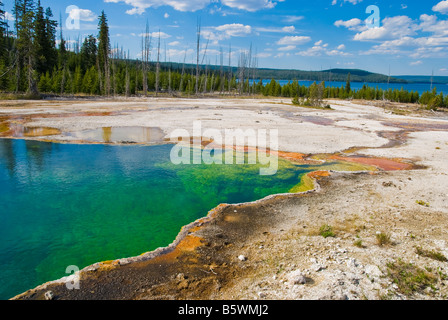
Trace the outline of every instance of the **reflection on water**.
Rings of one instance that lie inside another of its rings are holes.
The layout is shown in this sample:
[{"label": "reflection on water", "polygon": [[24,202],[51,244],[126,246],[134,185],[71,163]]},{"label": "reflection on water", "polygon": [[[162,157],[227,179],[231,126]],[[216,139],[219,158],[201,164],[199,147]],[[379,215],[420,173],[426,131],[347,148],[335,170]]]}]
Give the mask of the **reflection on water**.
[{"label": "reflection on water", "polygon": [[45,163],[45,159],[49,156],[55,145],[51,144],[43,144],[37,141],[25,140],[20,144],[15,143],[13,139],[2,139],[0,145],[0,164],[6,167],[10,177],[19,176],[29,176],[43,170],[43,167]]},{"label": "reflection on water", "polygon": [[144,127],[105,127],[91,130],[86,130],[68,133],[71,136],[83,141],[107,143],[152,144],[163,142],[165,134],[160,128]]},{"label": "reflection on water", "polygon": [[0,124],[0,132],[1,136],[5,136],[17,138],[32,137],[44,137],[48,136],[57,135],[61,133],[61,131],[55,128],[43,127],[29,127],[19,123],[12,123],[4,122]]},{"label": "reflection on water", "polygon": [[30,127],[20,123],[2,121],[4,122],[0,122],[0,137],[26,138],[47,137],[58,135],[66,135],[81,141],[103,143],[144,144],[156,144],[164,142],[165,133],[160,128],[148,127],[106,127],[89,130],[76,131],[72,132],[62,132],[59,129],[47,127]]}]

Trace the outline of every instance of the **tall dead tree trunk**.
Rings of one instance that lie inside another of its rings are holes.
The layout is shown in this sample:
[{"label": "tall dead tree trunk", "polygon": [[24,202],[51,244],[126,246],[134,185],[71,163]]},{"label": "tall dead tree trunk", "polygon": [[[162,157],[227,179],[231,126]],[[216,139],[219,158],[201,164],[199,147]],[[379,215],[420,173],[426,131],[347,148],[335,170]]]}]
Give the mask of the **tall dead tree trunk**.
[{"label": "tall dead tree trunk", "polygon": [[155,87],[156,85],[156,96],[158,96],[159,88],[160,74],[159,76],[160,70],[160,31],[159,29],[158,44],[157,60],[156,69],[156,82]]},{"label": "tall dead tree trunk", "polygon": [[200,19],[198,19],[197,24],[197,33],[196,60],[196,82],[195,89],[196,95],[198,95],[199,89],[199,68],[200,50],[200,44],[201,32],[201,28]]}]

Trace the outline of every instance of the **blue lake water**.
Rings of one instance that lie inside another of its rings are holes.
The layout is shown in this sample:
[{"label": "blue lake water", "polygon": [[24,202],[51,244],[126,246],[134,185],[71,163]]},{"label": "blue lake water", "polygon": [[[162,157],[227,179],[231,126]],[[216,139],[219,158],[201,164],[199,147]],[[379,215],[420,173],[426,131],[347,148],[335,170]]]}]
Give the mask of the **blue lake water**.
[{"label": "blue lake water", "polygon": [[[351,82],[351,86],[352,90],[357,90],[361,89],[364,85],[385,90],[392,89],[392,90],[396,89],[399,90],[402,88],[409,91],[416,91],[421,94],[426,91],[430,91],[431,87],[431,84],[419,83],[411,83],[407,84],[393,83],[388,84],[386,83],[373,83]],[[448,84],[433,84],[433,88],[437,88],[437,93],[443,92],[444,94],[448,94]],[[325,81],[326,87],[338,87],[345,86],[346,82],[334,82]],[[304,86],[308,87],[315,81],[302,80],[304,81],[298,81],[300,85],[304,85]],[[293,81],[285,80],[277,80],[282,86]],[[264,85],[268,84],[271,80],[266,79],[262,81]]]}]

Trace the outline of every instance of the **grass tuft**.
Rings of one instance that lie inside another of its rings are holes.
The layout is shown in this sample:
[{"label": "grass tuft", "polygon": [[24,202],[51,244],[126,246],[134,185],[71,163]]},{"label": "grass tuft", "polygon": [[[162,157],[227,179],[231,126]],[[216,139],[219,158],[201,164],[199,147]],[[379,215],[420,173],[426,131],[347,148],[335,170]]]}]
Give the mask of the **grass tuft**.
[{"label": "grass tuft", "polygon": [[430,205],[430,204],[422,200],[417,200],[416,202],[417,204],[425,207],[429,207]]},{"label": "grass tuft", "polygon": [[411,295],[415,293],[419,293],[430,286],[434,291],[435,289],[434,285],[438,282],[438,278],[433,275],[426,270],[420,268],[410,263],[406,263],[400,259],[396,262],[390,262],[386,264],[387,268],[387,274],[391,279],[397,286],[400,293],[407,295]]},{"label": "grass tuft", "polygon": [[325,224],[326,225],[321,226],[319,232],[320,235],[325,238],[332,237],[336,237],[335,233],[333,231],[333,227]]},{"label": "grass tuft", "polygon": [[390,234],[388,234],[381,232],[382,233],[377,233],[376,236],[377,245],[380,246],[391,245],[392,243]]},{"label": "grass tuft", "polygon": [[429,250],[423,249],[420,247],[416,247],[416,253],[421,256],[424,257],[443,262],[447,262],[448,260],[443,254],[437,251],[433,250]]}]

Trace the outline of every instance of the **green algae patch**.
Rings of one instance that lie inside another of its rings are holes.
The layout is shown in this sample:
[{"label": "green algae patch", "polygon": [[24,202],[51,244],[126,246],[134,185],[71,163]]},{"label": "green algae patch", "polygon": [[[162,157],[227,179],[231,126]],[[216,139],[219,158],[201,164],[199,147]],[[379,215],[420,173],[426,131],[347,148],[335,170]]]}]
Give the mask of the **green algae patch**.
[{"label": "green algae patch", "polygon": [[315,187],[315,180],[309,175],[303,175],[301,179],[299,184],[292,188],[289,192],[292,193],[297,193],[306,192],[314,189]]},{"label": "green algae patch", "polygon": [[[253,164],[249,164],[249,153],[244,154],[244,163],[240,164],[236,164],[236,157],[242,154],[234,153],[233,160],[233,164],[212,164],[208,165],[198,164],[184,164],[176,165],[172,163],[165,163],[160,166],[163,168],[172,170],[183,183],[184,188],[190,193],[200,196],[202,200],[207,202],[212,201],[222,203],[241,203],[260,199],[273,194],[278,194],[290,192],[291,187],[301,184],[301,180],[304,175],[312,170],[307,166],[302,166],[294,164],[289,161],[279,158],[277,171],[274,175],[266,176],[260,175],[260,169],[267,166],[259,163]],[[192,179],[197,182],[193,184],[189,183]],[[222,156],[225,157],[225,153],[230,151],[225,151]],[[234,201],[229,202],[229,198]]]},{"label": "green algae patch", "polygon": [[378,171],[378,169],[377,168],[373,166],[355,162],[340,161],[336,161],[338,162],[329,162],[324,164],[319,168],[321,169],[340,172],[369,172]]}]

